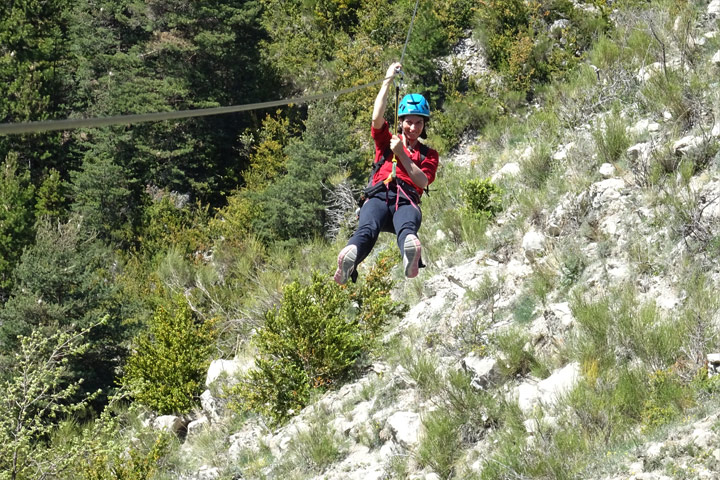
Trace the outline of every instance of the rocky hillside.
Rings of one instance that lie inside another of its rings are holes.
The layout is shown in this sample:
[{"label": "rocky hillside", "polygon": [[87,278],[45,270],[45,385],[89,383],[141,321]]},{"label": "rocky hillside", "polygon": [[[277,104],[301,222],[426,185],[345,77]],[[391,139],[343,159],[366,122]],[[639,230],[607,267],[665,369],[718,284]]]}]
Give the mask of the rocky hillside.
[{"label": "rocky hillside", "polygon": [[[213,361],[201,410],[186,427],[181,479],[254,478],[380,479],[499,478],[715,478],[720,462],[720,442],[715,381],[711,378],[718,341],[717,287],[720,283],[720,172],[717,76],[720,65],[720,36],[717,31],[720,3],[713,1],[692,18],[660,6],[637,15],[615,13],[620,34],[641,30],[660,57],[633,58],[615,43],[617,53],[595,51],[574,81],[559,86],[555,98],[492,134],[470,138],[446,159],[436,189],[465,178],[489,178],[503,189],[503,209],[474,240],[459,247],[448,241],[449,229],[436,219],[441,206],[426,199],[427,221],[421,231],[430,265],[416,280],[398,284],[393,296],[412,304],[405,316],[385,334],[382,347],[355,381],[322,396],[280,428],[270,428],[259,417],[238,418],[228,412],[222,392],[237,374],[252,366],[252,358]],[[479,54],[471,39],[461,42],[456,53],[471,74],[484,63],[467,59]],[[672,26],[665,32],[652,27],[663,24]]]}]

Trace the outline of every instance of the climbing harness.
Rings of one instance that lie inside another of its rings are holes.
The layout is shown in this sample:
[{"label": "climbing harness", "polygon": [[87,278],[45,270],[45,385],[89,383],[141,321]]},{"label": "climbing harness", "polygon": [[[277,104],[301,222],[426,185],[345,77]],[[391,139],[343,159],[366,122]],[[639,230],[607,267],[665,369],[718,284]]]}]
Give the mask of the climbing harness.
[{"label": "climbing harness", "polygon": [[[379,159],[375,162],[369,175],[367,186],[363,191],[358,202],[360,208],[367,199],[383,191],[387,192],[393,189],[393,185],[398,194],[396,200],[396,210],[397,210],[400,193],[402,193],[411,203],[416,209],[420,202],[420,197],[414,186],[398,178],[393,179],[393,182],[386,183],[383,181],[373,185],[373,179],[375,175],[381,168],[388,158],[394,153],[388,148]],[[429,151],[429,147],[422,143],[418,143],[418,149],[420,156],[420,164],[424,161]],[[425,192],[429,191],[426,187]]]}]

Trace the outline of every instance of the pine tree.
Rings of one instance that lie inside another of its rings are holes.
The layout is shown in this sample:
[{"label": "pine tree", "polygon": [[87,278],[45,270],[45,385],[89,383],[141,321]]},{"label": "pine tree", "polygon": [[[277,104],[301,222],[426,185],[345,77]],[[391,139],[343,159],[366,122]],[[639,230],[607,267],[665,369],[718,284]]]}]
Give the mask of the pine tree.
[{"label": "pine tree", "polygon": [[13,153],[9,155],[0,167],[0,213],[0,299],[4,300],[12,285],[12,272],[20,258],[25,245],[30,242],[33,236],[33,225],[34,221],[32,207],[34,188],[30,182],[30,176],[28,171],[18,171],[17,154]]}]

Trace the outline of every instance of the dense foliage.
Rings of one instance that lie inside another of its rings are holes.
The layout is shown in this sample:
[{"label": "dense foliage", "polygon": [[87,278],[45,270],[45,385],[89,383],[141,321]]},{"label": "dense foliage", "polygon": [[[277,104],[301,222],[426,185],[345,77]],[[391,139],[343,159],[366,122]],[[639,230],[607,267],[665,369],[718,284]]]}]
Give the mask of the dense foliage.
[{"label": "dense foliage", "polygon": [[324,390],[336,386],[348,377],[357,366],[362,356],[369,353],[376,337],[390,320],[403,311],[403,306],[390,298],[391,281],[389,275],[393,263],[386,256],[373,269],[364,283],[353,287],[339,287],[329,278],[314,274],[310,285],[294,282],[285,288],[279,309],[267,311],[265,324],[255,337],[258,354],[254,367],[234,390],[242,400],[237,405],[239,409],[254,411],[268,416],[278,423],[284,421],[306,405],[313,390]]},{"label": "dense foliage", "polygon": [[161,414],[187,413],[195,405],[204,385],[205,374],[209,365],[209,357],[214,348],[214,331],[212,322],[204,322],[196,318],[184,298],[176,298],[169,310],[163,306],[159,307],[149,322],[148,330],[139,335],[133,354],[128,357],[122,381],[135,400]]}]

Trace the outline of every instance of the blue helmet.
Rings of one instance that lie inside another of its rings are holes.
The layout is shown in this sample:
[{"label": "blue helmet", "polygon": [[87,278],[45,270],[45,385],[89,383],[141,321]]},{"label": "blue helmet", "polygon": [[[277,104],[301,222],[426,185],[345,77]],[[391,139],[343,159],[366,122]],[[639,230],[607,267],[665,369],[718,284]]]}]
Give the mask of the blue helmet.
[{"label": "blue helmet", "polygon": [[428,102],[421,94],[407,94],[402,99],[398,107],[398,116],[413,115],[417,115],[422,116],[428,119],[430,118],[430,111]]}]

